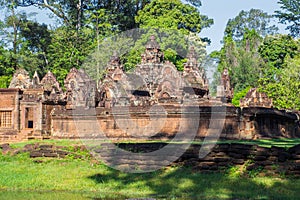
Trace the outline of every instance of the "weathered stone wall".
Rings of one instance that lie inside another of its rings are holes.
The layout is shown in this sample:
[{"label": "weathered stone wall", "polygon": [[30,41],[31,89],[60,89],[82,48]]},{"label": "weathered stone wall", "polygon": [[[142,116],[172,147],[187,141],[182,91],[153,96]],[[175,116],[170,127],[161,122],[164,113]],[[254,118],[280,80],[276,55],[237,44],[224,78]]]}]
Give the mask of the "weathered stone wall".
[{"label": "weathered stone wall", "polygon": [[[222,122],[223,115],[212,115],[212,107],[203,107],[202,105],[197,113],[182,114],[182,109],[174,107],[166,107],[167,117],[165,120],[161,129],[157,130],[158,124],[150,120],[148,112],[149,108],[130,108],[130,116],[122,114],[122,112],[113,114],[111,109],[98,108],[89,110],[55,110],[52,115],[51,123],[52,127],[51,136],[58,138],[71,138],[84,137],[95,138],[108,137],[114,139],[168,139],[172,138],[179,132],[186,134],[192,132],[191,128],[194,123],[198,126],[196,137],[198,139],[216,135],[209,135],[210,131],[214,133],[212,126]],[[300,138],[300,131],[299,122],[295,113],[290,113],[268,108],[246,108],[242,109],[233,107],[227,107],[225,122],[221,132],[220,138],[227,139],[244,139],[275,138],[281,137],[290,138]],[[128,119],[131,120],[140,132],[136,135],[131,135],[129,131],[121,127],[127,127]],[[146,126],[148,126],[148,131],[144,131]],[[219,110],[214,107],[214,111]],[[144,136],[140,138],[137,136]]]},{"label": "weathered stone wall", "polygon": [[[108,162],[118,168],[126,170],[134,166],[135,170],[146,170],[150,168],[159,169],[171,165],[187,166],[196,171],[203,172],[223,172],[234,166],[237,173],[248,175],[261,173],[269,175],[283,175],[300,176],[300,144],[288,149],[274,146],[269,148],[256,145],[235,143],[221,144],[215,145],[209,153],[204,157],[199,158],[199,152],[201,148],[201,144],[191,144],[187,150],[177,158],[176,150],[184,148],[183,144],[173,144],[174,151],[164,151],[164,155],[160,154],[159,155],[149,154],[165,147],[168,143],[154,143],[116,143],[119,149],[115,149],[114,145],[103,143],[93,150],[100,153],[102,161]],[[72,152],[67,151],[69,147],[40,144],[28,144],[20,149],[12,149],[8,143],[0,145],[0,149],[3,154],[15,155],[24,152],[29,152],[31,158],[46,157],[63,158],[67,155],[72,155],[76,158],[82,158],[82,155],[75,154],[78,150],[87,152],[87,148],[83,145],[75,145]],[[133,157],[121,156],[118,152],[120,149],[139,154],[143,156],[143,159],[133,159]],[[169,160],[176,160],[170,163]],[[44,161],[36,160],[38,162]]]},{"label": "weathered stone wall", "polygon": [[[195,170],[203,172],[208,172],[223,171],[231,167],[234,167],[242,173],[254,172],[257,173],[267,173],[271,175],[278,174],[283,174],[295,176],[300,176],[300,145],[297,145],[287,150],[286,148],[276,147],[267,148],[256,145],[232,143],[232,144],[217,144],[208,155],[203,158],[199,158],[199,153],[201,146],[200,144],[192,144],[181,157],[176,160],[173,164],[187,166],[191,167]],[[101,157],[106,161],[113,160],[115,165],[124,166],[133,166],[136,164],[141,169],[145,168],[145,169],[149,168],[149,165],[161,164],[161,162],[156,162],[158,158],[153,156],[153,154],[142,154],[145,159],[136,161],[129,158],[121,158],[115,159],[119,156],[116,152],[115,155],[105,154],[105,148],[109,151],[111,147],[110,145],[101,144]],[[164,143],[117,143],[118,147],[133,152],[138,153],[153,152],[162,148],[168,144]],[[170,151],[165,155],[159,155],[162,157],[170,158],[174,155],[174,151]],[[182,144],[174,144],[176,149],[182,148]]]},{"label": "weathered stone wall", "polygon": [[20,118],[18,113],[19,109],[19,100],[20,90],[18,89],[0,89],[0,111],[6,112],[6,111],[11,113],[11,118],[12,120],[10,125],[8,126],[3,126],[1,121],[0,132],[0,142],[3,141],[11,141],[18,140],[19,136],[18,137],[18,132],[20,128],[19,126]]}]

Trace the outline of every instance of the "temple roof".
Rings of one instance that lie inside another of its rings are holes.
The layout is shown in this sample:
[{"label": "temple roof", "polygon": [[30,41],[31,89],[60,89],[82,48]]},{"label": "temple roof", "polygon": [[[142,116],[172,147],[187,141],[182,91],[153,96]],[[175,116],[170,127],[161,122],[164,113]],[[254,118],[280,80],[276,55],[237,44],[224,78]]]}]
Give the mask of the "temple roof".
[{"label": "temple roof", "polygon": [[160,49],[160,45],[157,43],[156,38],[153,34],[149,39],[150,39],[146,45],[146,47],[145,45],[146,49]]}]

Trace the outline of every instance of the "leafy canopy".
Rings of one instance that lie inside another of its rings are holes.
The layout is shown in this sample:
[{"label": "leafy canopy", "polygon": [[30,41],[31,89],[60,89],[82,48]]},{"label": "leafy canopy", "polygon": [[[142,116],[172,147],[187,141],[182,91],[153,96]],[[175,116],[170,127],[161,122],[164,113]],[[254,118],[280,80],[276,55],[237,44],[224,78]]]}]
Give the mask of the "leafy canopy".
[{"label": "leafy canopy", "polygon": [[300,1],[298,0],[279,0],[278,2],[281,6],[282,11],[279,10],[275,11],[275,15],[279,20],[280,23],[284,24],[288,24],[288,25],[285,30],[289,30],[291,35],[294,37],[299,37],[300,35]]},{"label": "leafy canopy", "polygon": [[247,30],[255,30],[259,35],[263,37],[267,35],[274,34],[278,32],[278,28],[274,25],[272,25],[273,16],[259,9],[252,9],[248,11],[246,11],[242,10],[235,18],[231,19],[228,20],[225,30],[225,36],[227,35],[231,35],[235,41],[238,41],[242,39]]},{"label": "leafy canopy", "polygon": [[261,45],[258,50],[259,53],[266,63],[273,67],[280,68],[281,68],[284,62],[284,59],[288,56],[292,58],[297,54],[299,53],[299,42],[295,40],[290,36],[286,35],[278,35],[274,36],[268,36],[266,37]]},{"label": "leafy canopy", "polygon": [[140,28],[165,28],[179,30],[185,35],[189,35],[189,32],[200,33],[201,30],[210,26],[213,24],[213,20],[204,15],[201,15],[198,10],[194,7],[187,4],[183,4],[180,0],[154,0],[150,2],[152,3],[147,4],[144,9],[139,11],[137,16],[135,18],[136,22],[140,25]]},{"label": "leafy canopy", "polygon": [[278,108],[300,110],[300,66],[300,56],[293,58],[287,58],[283,65],[283,69],[276,69],[277,75],[276,80],[269,80],[269,82],[262,82],[260,86],[260,90],[266,93],[269,97],[273,99],[274,106]]}]

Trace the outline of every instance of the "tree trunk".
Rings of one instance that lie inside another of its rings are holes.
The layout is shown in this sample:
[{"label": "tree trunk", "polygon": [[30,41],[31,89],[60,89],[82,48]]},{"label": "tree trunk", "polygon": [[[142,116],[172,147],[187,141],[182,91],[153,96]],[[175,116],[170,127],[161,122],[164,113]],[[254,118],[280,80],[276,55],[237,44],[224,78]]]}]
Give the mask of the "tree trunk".
[{"label": "tree trunk", "polygon": [[17,25],[15,19],[16,19],[15,16],[15,12],[14,8],[10,8],[13,10],[11,10],[13,18],[13,51],[12,64],[14,69],[16,70],[17,68],[17,61],[16,57],[17,53],[17,33],[18,35]]}]

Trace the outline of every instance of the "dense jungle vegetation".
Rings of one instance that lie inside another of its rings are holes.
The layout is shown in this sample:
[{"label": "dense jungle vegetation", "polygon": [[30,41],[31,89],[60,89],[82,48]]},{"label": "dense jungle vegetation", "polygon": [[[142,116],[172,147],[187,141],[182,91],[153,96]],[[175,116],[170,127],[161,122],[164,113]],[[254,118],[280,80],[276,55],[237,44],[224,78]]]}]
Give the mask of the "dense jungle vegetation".
[{"label": "dense jungle vegetation", "polygon": [[[236,98],[240,98],[250,87],[257,87],[272,98],[276,107],[295,110],[300,110],[300,51],[299,47],[300,25],[300,0],[277,0],[281,8],[273,13],[268,13],[258,9],[242,10],[234,19],[229,19],[225,29],[222,43],[223,47],[219,51],[215,51],[206,56],[205,45],[209,44],[209,38],[200,38],[199,33],[204,29],[213,25],[213,19],[200,13],[201,2],[193,0],[182,1],[178,0],[122,0],[116,1],[102,0],[0,0],[0,8],[5,17],[0,22],[0,87],[5,89],[8,85],[14,72],[17,68],[24,68],[32,75],[36,70],[41,78],[48,70],[52,71],[61,84],[69,70],[73,67],[80,68],[91,53],[95,51],[106,38],[136,28],[150,29],[155,28],[162,29],[169,33],[169,40],[164,41],[161,47],[165,54],[165,59],[172,61],[180,71],[185,61],[175,50],[169,47],[179,42],[177,34],[167,31],[174,30],[194,41],[198,45],[199,61],[202,65],[213,59],[218,62],[218,72],[221,72],[226,67],[229,71]],[[121,56],[126,70],[133,68],[139,61],[138,56],[143,49],[144,41],[135,41],[134,49]],[[35,17],[35,13],[29,13],[21,10],[30,6],[37,6],[42,12],[47,10],[56,21],[56,24],[41,24]],[[277,23],[285,24],[288,31],[288,35],[279,34]],[[215,81],[210,85],[217,85],[219,80],[219,73],[215,73]]]}]

